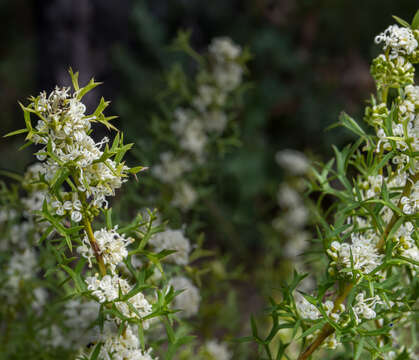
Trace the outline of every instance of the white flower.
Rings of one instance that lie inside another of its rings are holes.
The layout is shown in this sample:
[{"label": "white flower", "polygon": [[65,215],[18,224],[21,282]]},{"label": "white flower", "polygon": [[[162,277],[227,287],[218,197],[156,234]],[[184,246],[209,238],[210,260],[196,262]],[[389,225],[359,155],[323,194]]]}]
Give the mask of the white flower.
[{"label": "white flower", "polygon": [[220,110],[210,110],[204,114],[204,126],[206,130],[210,131],[214,131],[218,133],[222,133],[224,130],[227,124],[228,119],[226,114]]},{"label": "white flower", "polygon": [[[152,307],[143,294],[139,292],[124,302],[122,301],[116,301],[119,297],[119,290],[124,295],[128,294],[133,288],[126,280],[121,278],[117,275],[109,276],[111,275],[106,275],[100,280],[96,273],[96,276],[87,277],[85,281],[88,286],[88,290],[92,291],[92,295],[96,297],[100,303],[109,302],[114,302],[118,310],[125,316],[131,318],[139,318],[138,314],[140,315],[140,319],[148,315],[152,312]],[[143,324],[144,328],[148,328],[150,322],[146,320]],[[130,303],[137,311],[137,313],[131,310],[127,303]]]},{"label": "white flower", "polygon": [[99,359],[104,360],[153,360],[151,353],[151,349],[143,351],[135,329],[132,325],[128,325],[122,335],[119,335],[118,328],[107,323],[105,323],[104,332],[101,338],[103,345],[100,350]]},{"label": "white flower", "polygon": [[[70,96],[68,88],[57,88],[47,97],[45,92],[40,94],[38,100],[29,105],[39,111],[41,119],[34,128],[37,130],[32,139],[36,144],[44,145],[36,155],[40,161],[44,161],[39,169],[39,173],[44,174],[46,181],[51,181],[61,168],[61,163],[70,163],[80,174],[79,182],[83,185],[78,188],[86,192],[86,198],[90,198],[93,205],[97,207],[107,207],[106,196],[111,196],[115,194],[115,190],[119,188],[125,180],[126,173],[129,168],[122,164],[117,164],[111,159],[99,161],[103,155],[102,146],[110,140],[106,137],[97,143],[89,136],[90,122],[95,120],[95,116],[89,117],[85,116],[86,107],[78,98],[77,91]],[[67,200],[63,203],[54,200],[53,205],[58,215],[63,216],[66,211],[73,221],[78,222],[82,219],[81,205],[77,199]],[[45,155],[46,151],[49,146],[55,156]]]},{"label": "white flower", "polygon": [[173,303],[173,308],[177,310],[183,310],[176,314],[181,317],[188,318],[198,313],[200,303],[201,299],[198,288],[194,286],[190,280],[181,276],[177,276],[170,279],[169,283],[176,291],[181,290],[185,290],[175,297]]},{"label": "white flower", "polygon": [[232,355],[228,349],[227,345],[224,343],[217,342],[216,340],[210,340],[205,343],[204,347],[207,354],[210,358],[212,360],[230,360],[232,356]]},{"label": "white flower", "polygon": [[309,170],[310,164],[306,156],[302,153],[298,151],[289,149],[286,149],[281,151],[277,152],[275,159],[279,165],[289,172],[294,175],[304,175]]},{"label": "white flower", "polygon": [[390,58],[396,58],[400,54],[404,55],[408,55],[412,53],[418,47],[418,43],[410,29],[396,25],[391,25],[382,33],[376,36],[375,41],[377,44],[384,43],[384,50],[391,48]]},{"label": "white flower", "polygon": [[[120,264],[128,255],[127,246],[133,242],[133,238],[126,238],[122,233],[122,235],[117,232],[117,225],[113,229],[109,230],[104,228],[94,232],[94,237],[97,243],[99,250],[99,252],[103,259],[105,264],[109,266],[112,272],[115,270],[116,265]],[[91,261],[94,256],[94,253],[86,234],[83,239],[83,245],[76,250],[89,261],[90,268],[92,265]]]},{"label": "white flower", "polygon": [[376,312],[374,311],[376,304],[384,304],[378,295],[376,295],[373,297],[365,299],[365,292],[357,294],[355,299],[356,303],[353,309],[357,323],[361,322],[360,321],[360,317],[370,320],[376,318]]},{"label": "white flower", "polygon": [[312,236],[309,232],[305,231],[294,231],[289,239],[286,244],[284,250],[284,254],[288,257],[295,259],[297,259],[297,257],[301,255],[308,246],[310,244],[309,241]]},{"label": "white flower", "polygon": [[65,304],[63,312],[64,318],[64,324],[69,331],[66,334],[66,338],[71,347],[79,347],[87,343],[86,338],[92,341],[94,340],[94,332],[97,331],[97,327],[92,327],[93,322],[97,319],[100,309],[100,305],[95,301],[83,301],[78,298],[68,300]]},{"label": "white flower", "polygon": [[404,88],[404,89],[406,97],[415,107],[417,109],[419,109],[419,86],[409,85]]},{"label": "white flower", "polygon": [[174,190],[175,192],[172,201],[173,206],[180,208],[183,211],[188,211],[195,203],[197,201],[198,195],[193,187],[186,181],[182,181],[181,183],[177,184]]},{"label": "white flower", "polygon": [[179,265],[187,265],[189,262],[189,254],[191,250],[191,246],[189,240],[185,236],[183,230],[176,230],[168,229],[168,230],[158,233],[151,237],[149,242],[154,248],[156,252],[160,252],[164,250],[176,250],[176,252],[164,258],[168,261],[174,262]]},{"label": "white flower", "polygon": [[151,170],[153,175],[161,181],[165,183],[172,183],[183,175],[183,174],[191,169],[191,162],[185,158],[180,157],[176,158],[172,152],[165,152],[160,155],[160,159],[161,163],[157,165],[153,166]]},{"label": "white flower", "polygon": [[361,271],[367,274],[369,273],[381,264],[381,260],[383,256],[378,253],[377,246],[377,238],[373,235],[354,233],[351,234],[352,244],[340,243],[336,241],[332,242],[331,247],[327,251],[334,261],[330,264],[333,266],[337,266],[341,268],[351,268],[351,259],[353,262],[353,268]]},{"label": "white flower", "polygon": [[303,319],[318,320],[321,316],[321,314],[317,308],[312,304],[307,301],[303,296],[299,296],[299,297],[296,302],[296,306],[298,311],[300,315]]},{"label": "white flower", "polygon": [[42,287],[38,287],[33,290],[33,297],[32,308],[39,314],[41,314],[44,307],[46,303],[48,298],[48,294],[46,290]]},{"label": "white flower", "polygon": [[208,140],[202,123],[196,119],[190,122],[189,122],[180,139],[180,144],[181,148],[190,152],[198,158],[202,156],[205,146]]},{"label": "white flower", "polygon": [[45,199],[47,199],[48,195],[47,191],[45,190],[36,190],[32,192],[31,191],[27,197],[22,199],[22,203],[23,203],[26,209],[26,215],[30,216],[33,212],[42,210],[42,207]]},{"label": "white flower", "polygon": [[233,63],[229,63],[225,64],[221,64],[215,67],[213,73],[214,79],[216,84],[218,88],[225,92],[229,92],[237,88],[241,84],[242,80],[243,72],[243,68],[239,64]]},{"label": "white flower", "polygon": [[413,199],[408,198],[410,197],[404,196],[403,196],[400,201],[401,205],[403,205],[402,208],[404,213],[410,215],[414,214],[417,210],[417,204],[418,202]]},{"label": "white flower", "polygon": [[188,109],[181,108],[177,108],[174,112],[174,117],[176,121],[175,122],[171,124],[171,128],[176,135],[180,136],[183,134],[189,123],[195,119],[193,111],[192,111]]},{"label": "white flower", "polygon": [[17,212],[15,210],[11,209],[4,209],[0,210],[0,224],[3,223],[4,223],[13,219],[17,216]]},{"label": "white flower", "polygon": [[278,190],[277,199],[279,205],[284,208],[293,208],[298,207],[302,204],[302,200],[301,197],[297,191],[296,191],[290,186],[284,183],[285,184],[281,184]]},{"label": "white flower", "polygon": [[14,253],[10,259],[9,264],[6,271],[7,275],[7,284],[14,289],[18,289],[21,282],[27,281],[35,276],[35,269],[37,265],[37,261],[35,252],[31,248],[26,248],[23,253],[19,252]]},{"label": "white flower", "polygon": [[206,111],[208,107],[216,105],[217,106],[221,106],[225,104],[226,98],[226,92],[222,88],[218,88],[207,84],[203,84],[198,87],[198,96],[193,99],[193,104],[198,111],[202,113]]},{"label": "white flower", "polygon": [[226,37],[217,37],[219,38],[214,38],[209,46],[209,51],[211,55],[213,55],[218,62],[222,62],[235,60],[239,57],[241,53],[241,49],[239,45],[234,44],[230,38]]}]

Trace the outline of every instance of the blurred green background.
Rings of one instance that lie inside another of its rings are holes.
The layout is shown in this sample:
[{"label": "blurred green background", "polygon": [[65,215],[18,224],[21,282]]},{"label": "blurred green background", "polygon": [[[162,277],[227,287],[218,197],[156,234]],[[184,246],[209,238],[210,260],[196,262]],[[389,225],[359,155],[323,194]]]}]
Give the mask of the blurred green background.
[{"label": "blurred green background", "polygon": [[[292,148],[313,154],[324,160],[331,154],[330,144],[342,145],[350,139],[344,130],[323,131],[336,120],[341,109],[360,120],[365,100],[374,89],[368,63],[378,51],[373,42],[375,36],[393,22],[391,14],[410,20],[417,9],[417,1],[372,0],[366,1],[312,0],[214,0],[207,2],[192,0],[114,1],[108,0],[0,1],[0,101],[2,134],[22,127],[23,118],[17,102],[44,89],[49,91],[57,84],[62,85],[70,83],[66,72],[70,66],[79,71],[82,83],[93,76],[104,83],[87,100],[92,108],[101,95],[113,101],[108,113],[120,115],[117,124],[125,133],[128,141],[137,143],[149,125],[151,114],[157,110],[156,95],[165,89],[164,74],[175,61],[183,61],[186,67],[193,66],[168,48],[179,29],[190,30],[193,48],[203,51],[214,36],[229,36],[237,43],[249,47],[253,57],[250,62],[248,79],[252,84],[246,94],[245,105],[238,119],[241,129],[242,145],[221,159],[223,166],[216,178],[221,217],[228,219],[231,225],[224,239],[210,233],[212,228],[218,228],[217,219],[206,219],[210,242],[225,251],[240,254],[239,261],[253,256],[255,249],[263,256],[265,246],[261,238],[260,223],[276,215],[276,191],[283,174],[273,159],[279,149]],[[16,152],[23,138],[0,138],[0,169],[22,172],[32,160],[30,151]],[[134,162],[140,155],[128,160]]]}]

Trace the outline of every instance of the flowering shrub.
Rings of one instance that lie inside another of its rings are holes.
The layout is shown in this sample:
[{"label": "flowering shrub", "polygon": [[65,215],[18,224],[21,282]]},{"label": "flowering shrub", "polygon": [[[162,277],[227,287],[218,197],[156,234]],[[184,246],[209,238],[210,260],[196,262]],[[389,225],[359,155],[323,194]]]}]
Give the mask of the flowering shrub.
[{"label": "flowering shrub", "polygon": [[[238,143],[237,128],[232,120],[236,116],[248,54],[227,38],[214,38],[203,57],[190,47],[187,34],[181,33],[174,46],[186,52],[196,61],[197,70],[192,82],[178,66],[167,77],[168,89],[162,100],[170,99],[150,123],[157,144],[150,178],[144,181],[154,192],[141,202],[139,213],[129,222],[111,208],[112,199],[125,182],[146,169],[141,166],[130,168],[123,158],[134,144],[124,144],[124,138],[104,112],[109,103],[102,98],[92,114],[88,114],[82,98],[99,84],[92,79],[84,88],[79,86],[77,73],[70,72],[73,88],[57,87],[49,94],[42,92],[22,107],[26,127],[6,136],[25,134],[26,146],[35,146],[36,160],[22,177],[12,174],[17,183],[0,185],[0,266],[2,270],[0,277],[0,353],[8,358],[16,356],[39,359],[122,360],[182,359],[227,360],[235,356],[227,343],[217,340],[227,337],[206,322],[232,323],[228,329],[240,326],[232,317],[239,317],[233,290],[223,292],[225,304],[218,313],[208,305],[215,292],[225,291],[235,274],[226,274],[223,259],[201,260],[212,253],[203,249],[202,219],[194,215],[218,211],[216,204],[208,200],[217,157],[229,147]],[[301,153],[290,150],[279,151],[275,160],[290,174],[280,186],[278,193],[279,216],[268,226],[287,240],[282,250],[282,258],[294,263],[298,269],[279,297],[271,297],[270,329],[265,337],[252,318],[252,336],[241,340],[256,340],[261,358],[276,359],[288,358],[308,359],[321,347],[337,350],[321,354],[326,358],[408,359],[414,357],[416,346],[415,329],[419,255],[417,225],[419,200],[418,147],[419,87],[415,86],[413,66],[419,62],[419,12],[410,25],[401,19],[375,38],[384,51],[372,62],[371,73],[378,86],[365,111],[366,130],[347,114],[341,114],[339,123],[358,136],[356,142],[340,150],[334,146],[335,158],[324,164],[312,163]],[[116,132],[112,142],[107,136],[98,141],[94,136],[97,124]],[[312,223],[317,225],[316,236],[310,243]],[[143,209],[144,205],[158,206],[160,212]],[[308,256],[308,264],[300,259],[301,252]],[[129,202],[129,196],[120,198],[120,203]],[[313,277],[298,272],[316,272]],[[218,214],[221,223],[229,222]]]},{"label": "flowering shrub", "polygon": [[[16,317],[26,317],[26,322],[37,311],[35,319],[27,332],[41,331],[37,342],[43,350],[33,348],[30,352],[42,356],[48,350],[53,358],[57,352],[62,357],[88,359],[154,359],[161,355],[168,359],[185,355],[177,355],[180,345],[184,354],[189,352],[197,359],[228,359],[232,356],[226,345],[210,337],[204,341],[192,343],[191,327],[186,320],[198,314],[202,297],[196,284],[201,270],[192,268],[189,263],[211,253],[201,249],[202,235],[193,247],[183,229],[168,228],[165,213],[142,209],[133,221],[123,226],[115,224],[109,200],[130,176],[145,169],[141,166],[129,168],[122,159],[134,144],[124,144],[124,137],[110,121],[115,118],[103,114],[109,103],[102,98],[95,111],[89,116],[82,101],[84,96],[99,84],[92,79],[85,87],[79,87],[78,74],[70,71],[73,89],[56,87],[50,94],[43,92],[37,97],[31,97],[28,105],[22,105],[26,128],[12,132],[6,136],[26,134],[26,146],[35,145],[37,162],[29,167],[24,177],[19,179],[15,194],[4,186],[4,207],[0,221],[6,230],[5,259],[1,264],[4,268],[7,281],[0,291],[13,306],[1,313],[12,313],[4,325],[6,332],[5,341],[17,329]],[[170,204],[186,212],[185,201],[191,196],[179,200],[183,190],[192,189],[190,184],[177,181],[184,176],[183,170],[194,171],[210,153],[208,148],[227,126],[231,93],[240,85],[243,69],[240,63],[241,49],[225,37],[212,41],[207,62],[197,76],[198,94],[192,98],[191,108],[175,108],[174,115],[176,120],[171,127],[174,136],[181,146],[173,152],[161,154],[162,163],[153,166],[152,171],[157,181],[175,186]],[[93,123],[99,123],[117,132],[112,142],[107,136],[98,141],[94,139]],[[26,287],[33,309],[26,315],[27,306],[21,308],[11,300],[13,292],[16,298],[21,292]],[[56,302],[56,312],[64,315],[46,318],[45,308],[50,301]],[[23,344],[5,346],[5,353],[14,354]],[[188,164],[181,172],[177,171],[176,162]],[[20,243],[22,249],[17,252],[15,244]],[[47,281],[40,281],[39,275],[45,275]],[[24,193],[26,197],[20,198],[17,193]],[[34,338],[27,334],[21,339]],[[197,145],[197,139],[206,140]]]},{"label": "flowering shrub", "polygon": [[[377,92],[366,107],[364,120],[371,131],[366,130],[347,114],[341,113],[339,124],[349,129],[358,136],[358,141],[341,149],[334,147],[335,158],[323,165],[316,164],[310,169],[313,179],[307,184],[311,198],[317,203],[312,215],[317,225],[317,238],[313,239],[308,253],[322,253],[327,260],[327,271],[317,274],[317,283],[310,294],[302,291],[301,282],[308,274],[295,273],[292,281],[282,288],[282,301],[271,300],[271,329],[266,337],[260,335],[256,322],[252,321],[253,337],[268,359],[295,358],[306,360],[321,347],[337,350],[320,356],[334,358],[336,353],[343,358],[364,359],[413,359],[417,350],[415,328],[419,257],[417,224],[418,220],[419,169],[418,149],[419,89],[414,80],[414,64],[419,63],[419,11],[411,25],[397,18],[400,25],[393,25],[375,38],[375,43],[383,45],[383,52],[372,62],[371,73],[376,82]],[[282,207],[297,208],[298,196],[287,186],[282,186],[279,193],[279,202]],[[278,154],[278,161],[284,165],[294,163],[296,173],[307,166],[294,152]],[[280,230],[288,230],[297,223],[304,225],[306,216],[296,214],[291,219],[276,222]]]},{"label": "flowering shrub", "polygon": [[[23,307],[27,314],[19,309],[19,301],[11,301],[12,307],[6,310],[14,320],[4,323],[6,334],[15,331],[15,320],[23,316],[33,318],[31,331],[39,331],[38,343],[53,348],[52,352],[67,349],[70,354],[79,351],[79,359],[155,359],[152,348],[143,332],[164,322],[169,333],[173,332],[170,316],[173,312],[169,305],[176,294],[174,288],[165,281],[158,286],[150,281],[156,267],[161,269],[160,260],[173,252],[162,248],[157,254],[144,249],[152,235],[163,229],[163,225],[152,225],[156,219],[155,211],[138,215],[131,224],[124,227],[113,225],[112,212],[108,200],[130,175],[141,171],[142,167],[129,168],[123,161],[123,157],[133,144],[123,144],[123,135],[118,132],[111,144],[107,136],[97,143],[93,138],[92,123],[101,123],[109,129],[117,130],[103,113],[108,103],[102,99],[93,114],[87,116],[82,97],[99,84],[92,80],[84,88],[78,85],[78,74],[70,71],[74,89],[57,87],[48,95],[43,92],[37,97],[31,97],[29,105],[22,105],[26,127],[8,135],[26,133],[26,145],[40,145],[35,154],[39,161],[30,167],[20,182],[27,197],[8,196],[1,218],[10,244],[4,243],[6,251],[14,252],[8,262],[2,263],[8,275],[7,285],[2,288],[2,295],[12,299],[25,288],[33,308]],[[179,341],[184,343],[186,338],[170,335],[168,351],[174,353]],[[54,297],[59,318],[55,320],[47,305]],[[46,285],[36,277],[39,270],[46,274]],[[93,230],[93,221],[98,221],[98,230]],[[16,349],[9,347],[4,351],[13,353]]]}]

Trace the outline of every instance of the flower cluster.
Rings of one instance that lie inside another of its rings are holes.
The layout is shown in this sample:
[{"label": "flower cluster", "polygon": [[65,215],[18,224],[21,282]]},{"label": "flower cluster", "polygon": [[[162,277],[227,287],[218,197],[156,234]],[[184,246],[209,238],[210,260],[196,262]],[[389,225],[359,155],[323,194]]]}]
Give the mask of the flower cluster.
[{"label": "flower cluster", "polygon": [[198,288],[192,284],[192,283],[188,278],[181,276],[177,276],[172,278],[171,277],[169,284],[177,291],[183,291],[177,297],[176,295],[173,305],[174,309],[181,310],[178,316],[187,318],[193,316],[197,314],[199,310],[199,306],[201,298]]},{"label": "flower cluster", "polygon": [[353,233],[351,235],[351,244],[342,243],[335,241],[333,242],[327,252],[333,260],[330,264],[330,266],[339,268],[342,270],[346,268],[351,268],[367,274],[373,271],[378,266],[381,264],[382,255],[378,254],[377,243],[377,238],[373,236],[375,235],[369,236],[365,234]]},{"label": "flower cluster", "polygon": [[[97,143],[90,135],[92,122],[101,122],[109,126],[108,119],[101,113],[107,104],[103,99],[94,114],[86,116],[86,108],[81,100],[87,88],[80,89],[76,84],[73,94],[67,86],[62,88],[56,87],[48,96],[44,91],[37,98],[31,98],[32,102],[26,107],[22,106],[28,119],[30,114],[35,114],[39,119],[34,128],[28,123],[28,138],[31,142],[44,146],[35,154],[40,162],[37,170],[40,180],[44,180],[53,185],[60,177],[64,168],[71,172],[75,182],[73,186],[77,187],[77,192],[72,192],[52,195],[51,203],[57,214],[62,216],[68,213],[73,221],[80,222],[82,218],[80,195],[89,200],[94,207],[107,207],[108,203],[105,197],[114,195],[116,190],[126,181],[126,175],[129,168],[119,161],[112,160],[102,148],[110,140],[106,137]],[[91,81],[88,87],[93,88],[98,84]]]},{"label": "flower cluster", "polygon": [[[144,351],[142,348],[139,340],[135,333],[136,329],[132,326],[128,326],[122,334],[118,333],[118,328],[107,322],[104,331],[98,338],[103,344],[100,350],[99,357],[100,359],[109,360],[153,360],[151,353],[151,349]],[[83,359],[82,355],[79,359]]]},{"label": "flower cluster", "polygon": [[[302,295],[296,302],[296,306],[301,317],[304,319],[316,320],[322,318],[322,314],[321,313],[316,306],[307,301]],[[334,303],[330,300],[326,300],[322,305],[323,308],[327,315],[328,315],[335,321],[339,321],[339,314],[345,312],[345,305],[340,303],[339,309],[334,312]]]},{"label": "flower cluster", "polygon": [[222,135],[226,128],[231,117],[231,99],[233,95],[241,85],[244,69],[243,50],[228,38],[214,38],[209,46],[207,56],[201,59],[206,65],[198,72],[194,85],[195,91],[187,103],[174,109],[170,129],[179,148],[163,152],[160,156],[160,162],[152,166],[152,173],[160,181],[173,186],[173,194],[172,205],[183,211],[189,210],[195,203],[198,198],[198,194],[190,182],[185,179],[185,175],[203,164],[209,157],[209,147],[214,140]]},{"label": "flower cluster", "polygon": [[[277,152],[275,159],[284,171],[285,177],[283,181],[279,186],[277,194],[277,200],[280,210],[279,214],[272,222],[273,227],[286,242],[283,248],[281,248],[281,255],[292,263],[300,271],[308,271],[307,267],[301,260],[301,256],[308,246],[311,235],[307,228],[309,224],[310,216],[309,218],[308,200],[304,198],[303,193],[307,190],[305,180],[310,171],[310,161],[304,154],[296,150],[286,149]],[[300,290],[309,290],[312,286],[312,278],[306,278],[303,284],[300,284]]]},{"label": "flower cluster", "polygon": [[232,356],[231,352],[228,349],[225,343],[221,343],[215,340],[210,340],[205,343],[204,347],[204,351],[206,356],[209,360],[230,360]]},{"label": "flower cluster", "polygon": [[[102,278],[100,280],[97,274],[94,276],[87,277],[85,280],[88,289],[95,298],[97,298],[100,303],[113,302],[121,313],[128,318],[137,318],[141,319],[151,313],[151,305],[142,293],[138,292],[125,301],[120,297],[128,294],[134,287],[129,284],[128,281],[122,278],[118,275],[106,275]],[[150,323],[146,321],[143,324],[146,329]]]},{"label": "flower cluster", "polygon": [[376,312],[374,311],[376,304],[383,304],[383,302],[379,296],[377,295],[369,298],[365,298],[365,294],[366,293],[362,292],[356,295],[356,304],[353,309],[358,324],[360,321],[359,317],[361,317],[368,320],[376,318]]},{"label": "flower cluster", "polygon": [[[112,225],[112,213],[107,200],[126,180],[127,174],[141,171],[141,167],[130,169],[121,160],[133,144],[123,145],[123,135],[118,133],[110,146],[107,136],[97,143],[93,138],[91,123],[98,122],[116,130],[109,122],[112,118],[103,116],[103,111],[108,104],[102,98],[93,115],[86,115],[86,106],[80,101],[84,95],[98,84],[92,80],[86,87],[80,88],[77,79],[78,75],[70,72],[75,92],[71,93],[70,88],[56,88],[48,96],[44,91],[37,98],[30,98],[31,103],[26,107],[22,105],[25,116],[26,128],[11,134],[27,133],[26,141],[42,146],[35,154],[39,162],[29,167],[20,184],[27,194],[21,201],[27,221],[21,222],[17,213],[0,214],[2,218],[17,217],[11,223],[10,242],[20,249],[12,257],[6,271],[10,283],[8,287],[22,288],[34,278],[38,271],[45,270],[38,264],[37,253],[33,248],[22,246],[20,240],[29,233],[36,235],[32,242],[39,246],[40,253],[47,252],[46,259],[55,259],[72,280],[62,295],[67,301],[62,306],[59,318],[40,330],[42,342],[52,348],[65,348],[72,352],[90,340],[101,346],[98,359],[151,359],[151,350],[145,351],[132,327],[146,329],[150,326],[151,320],[162,313],[170,301],[161,296],[155,310],[150,302],[161,294],[155,285],[148,298],[144,293],[152,286],[145,284],[145,276],[139,284],[140,276],[132,266],[128,248],[136,241],[122,229]],[[152,224],[155,218],[150,214],[150,218],[137,217],[129,227],[130,235],[148,237],[153,230]],[[33,286],[33,311],[47,315],[44,309],[50,294],[43,288]],[[106,216],[106,227],[93,231],[92,222],[101,210]],[[90,268],[97,267],[98,272],[93,277],[84,271],[85,262],[86,258]],[[99,316],[106,332],[95,336],[91,332],[101,332],[95,325]],[[78,243],[79,258],[74,257],[73,244]],[[46,262],[47,274],[53,279],[50,262]],[[122,336],[119,331],[108,332],[108,328],[124,328]],[[33,126],[31,116],[37,116],[37,124]],[[83,301],[82,296],[90,300]]]},{"label": "flower cluster", "polygon": [[389,50],[390,54],[389,55],[390,59],[396,58],[400,55],[404,56],[412,54],[416,50],[418,46],[418,42],[416,38],[418,35],[414,33],[411,29],[404,27],[400,27],[397,25],[390,25],[384,32],[380,34],[375,37],[375,43],[377,44],[384,43],[384,50]]},{"label": "flower cluster", "polygon": [[[98,252],[102,257],[105,264],[109,266],[110,270],[114,272],[116,266],[122,262],[128,255],[127,246],[134,241],[132,238],[126,238],[124,235],[117,232],[118,227],[116,225],[112,230],[102,229],[94,232],[94,237],[98,246]],[[89,266],[92,267],[92,259],[96,256],[90,244],[89,238],[86,234],[83,239],[83,244],[77,248],[78,252],[89,261]]]},{"label": "flower cluster", "polygon": [[180,265],[187,265],[189,262],[189,254],[191,250],[191,246],[189,240],[185,236],[183,230],[180,229],[176,230],[168,229],[164,231],[159,233],[158,233],[151,237],[149,244],[152,245],[156,252],[160,252],[164,250],[172,250],[177,251],[170,255],[165,258],[166,260],[174,263]]}]

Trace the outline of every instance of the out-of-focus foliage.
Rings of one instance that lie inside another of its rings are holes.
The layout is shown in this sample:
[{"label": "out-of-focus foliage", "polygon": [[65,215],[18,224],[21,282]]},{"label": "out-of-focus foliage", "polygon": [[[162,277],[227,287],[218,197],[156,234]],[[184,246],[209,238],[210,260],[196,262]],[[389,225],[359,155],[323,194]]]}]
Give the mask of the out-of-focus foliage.
[{"label": "out-of-focus foliage", "polygon": [[[247,253],[249,247],[264,246],[257,240],[259,232],[254,220],[273,216],[274,198],[280,173],[273,161],[276,150],[289,147],[327,154],[331,141],[338,145],[350,139],[348,133],[343,131],[324,132],[325,128],[334,122],[342,108],[353,114],[360,115],[362,101],[374,86],[368,72],[368,59],[374,50],[369,46],[374,35],[383,29],[393,13],[408,17],[416,9],[410,2],[373,1],[365,2],[325,1],[321,2],[303,1],[215,1],[203,7],[199,1],[177,2],[154,2],[134,1],[132,15],[132,32],[136,46],[115,48],[114,57],[123,76],[125,86],[118,102],[118,111],[131,139],[138,139],[151,121],[151,113],[156,110],[155,94],[163,89],[164,78],[160,73],[176,61],[183,60],[186,66],[194,65],[170,50],[167,46],[179,28],[192,30],[192,46],[202,50],[213,36],[227,35],[240,44],[248,45],[253,56],[249,66],[253,88],[246,93],[246,107],[238,120],[244,145],[223,159],[222,172],[217,175],[219,187],[218,200],[224,216],[228,216],[234,225],[236,236],[229,236],[229,243],[222,246]],[[209,228],[214,229],[214,223],[210,223]]]}]

